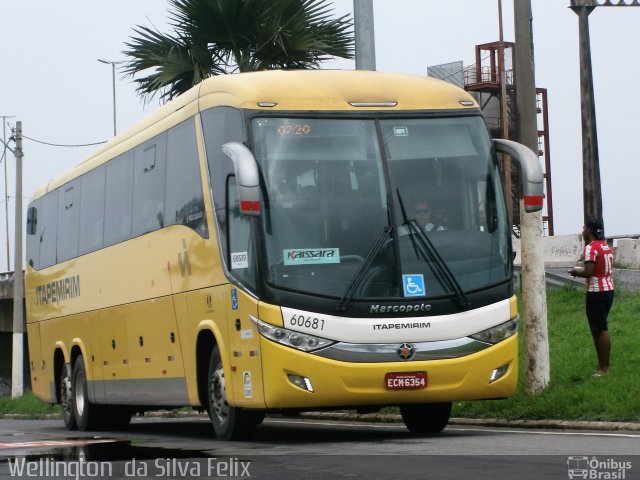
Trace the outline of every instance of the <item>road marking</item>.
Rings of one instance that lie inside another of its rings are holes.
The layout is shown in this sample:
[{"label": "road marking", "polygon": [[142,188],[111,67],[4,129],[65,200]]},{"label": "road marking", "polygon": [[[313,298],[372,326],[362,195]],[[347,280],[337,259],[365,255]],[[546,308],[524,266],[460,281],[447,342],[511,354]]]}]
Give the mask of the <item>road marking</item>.
[{"label": "road marking", "polygon": [[[640,439],[640,434],[608,433],[610,432],[590,432],[541,431],[522,429],[514,430],[507,427],[503,429],[494,429],[486,427],[474,427],[472,428],[452,425],[446,427],[446,430],[461,431],[498,433],[521,434],[548,435],[583,436],[611,437],[632,438]],[[270,419],[268,423],[278,423],[289,424],[293,423],[300,424],[308,424],[324,426],[337,426],[359,428],[365,426],[371,428],[383,429],[404,428],[403,424],[386,424],[364,423],[334,422],[329,422],[313,420],[288,420]]]},{"label": "road marking", "polygon": [[81,439],[77,440],[71,440],[55,441],[57,440],[48,441],[42,440],[38,441],[22,442],[0,443],[0,450],[11,449],[25,449],[30,448],[51,447],[82,446],[92,444],[99,444],[119,442],[122,440],[112,439]]}]

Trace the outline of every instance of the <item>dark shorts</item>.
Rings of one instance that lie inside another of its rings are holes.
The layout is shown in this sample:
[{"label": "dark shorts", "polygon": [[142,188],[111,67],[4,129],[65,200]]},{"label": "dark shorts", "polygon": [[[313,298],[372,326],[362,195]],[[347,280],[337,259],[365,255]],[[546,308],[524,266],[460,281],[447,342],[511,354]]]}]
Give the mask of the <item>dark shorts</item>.
[{"label": "dark shorts", "polygon": [[599,332],[608,331],[608,315],[612,305],[614,297],[614,291],[609,291],[605,292],[587,292],[586,297],[586,312],[591,332],[595,333]]}]

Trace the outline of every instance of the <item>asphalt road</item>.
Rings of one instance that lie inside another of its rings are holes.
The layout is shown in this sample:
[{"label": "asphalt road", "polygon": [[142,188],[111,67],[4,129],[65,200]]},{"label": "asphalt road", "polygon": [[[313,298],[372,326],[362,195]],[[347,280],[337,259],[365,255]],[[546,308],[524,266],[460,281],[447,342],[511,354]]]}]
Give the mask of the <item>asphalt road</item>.
[{"label": "asphalt road", "polygon": [[161,478],[184,479],[208,478],[347,479],[520,479],[589,478],[640,479],[640,432],[576,431],[463,426],[449,426],[442,434],[423,437],[412,436],[401,424],[385,424],[268,417],[250,442],[221,442],[214,439],[208,418],[196,417],[183,419],[135,418],[129,431],[109,432],[67,432],[59,420],[0,420],[0,478]]}]

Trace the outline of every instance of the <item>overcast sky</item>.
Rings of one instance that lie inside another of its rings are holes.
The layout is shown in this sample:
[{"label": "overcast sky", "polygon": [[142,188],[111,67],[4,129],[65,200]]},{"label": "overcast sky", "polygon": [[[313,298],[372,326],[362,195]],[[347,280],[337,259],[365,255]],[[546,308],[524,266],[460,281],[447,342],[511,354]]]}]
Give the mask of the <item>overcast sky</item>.
[{"label": "overcast sky", "polygon": [[[109,139],[113,131],[111,66],[100,63],[96,59],[122,60],[124,45],[136,25],[154,26],[166,32],[167,1],[159,0],[18,0],[0,0],[1,69],[0,74],[0,115],[16,115],[8,122],[23,121],[23,134],[34,139],[60,144],[84,144]],[[640,8],[600,7],[590,15],[590,25],[604,212],[608,235],[640,233],[640,217],[636,193],[640,176],[637,121],[635,117],[637,90],[633,86],[640,78],[640,63],[636,59],[640,41]],[[548,89],[554,209],[556,234],[579,233],[582,225],[582,172],[577,17],[568,7],[570,0],[532,0],[537,85]],[[427,75],[427,66],[462,60],[466,66],[475,62],[474,46],[498,40],[497,0],[374,0],[377,70]],[[37,186],[79,162],[97,147],[67,148],[46,146],[24,139],[24,205]],[[156,99],[146,105],[136,96],[132,82],[118,74],[116,84],[118,131],[122,131],[158,107]],[[4,179],[4,161],[0,167],[0,271],[6,271]],[[514,41],[512,0],[504,0],[505,41]],[[352,0],[333,0],[336,16],[352,12]],[[8,154],[9,195],[15,198],[13,156]],[[326,68],[354,69],[354,62],[342,60],[325,64]],[[13,224],[14,198],[9,201],[9,223]],[[11,252],[13,256],[13,228],[10,224]]]}]

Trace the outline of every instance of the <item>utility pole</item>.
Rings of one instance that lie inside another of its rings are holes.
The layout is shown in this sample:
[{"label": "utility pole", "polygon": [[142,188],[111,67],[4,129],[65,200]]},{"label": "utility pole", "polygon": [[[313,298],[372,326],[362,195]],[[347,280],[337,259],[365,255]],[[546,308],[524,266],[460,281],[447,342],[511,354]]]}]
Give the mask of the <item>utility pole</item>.
[{"label": "utility pole", "polygon": [[[542,239],[542,212],[526,213],[522,199],[520,210],[521,222],[522,291],[525,351],[525,391],[530,394],[540,394],[550,383],[550,373],[547,316],[546,288]],[[514,0],[515,49],[516,97],[520,142],[536,152],[538,151],[538,138],[532,20],[531,0]]]},{"label": "utility pole", "polygon": [[9,229],[9,202],[8,185],[7,156],[6,133],[6,119],[15,117],[12,115],[2,115],[3,125],[3,144],[4,172],[5,205],[5,220],[6,242],[7,266],[7,271],[11,271]]},{"label": "utility pole", "polygon": [[355,42],[355,57],[357,70],[376,70],[375,49],[374,17],[373,10],[373,0],[354,0],[354,20]]},{"label": "utility pole", "polygon": [[584,221],[594,218],[602,218],[603,213],[596,119],[593,79],[590,45],[589,23],[588,18],[591,12],[597,7],[640,7],[640,2],[636,0],[608,0],[604,2],[598,2],[598,0],[571,0],[571,9],[577,14],[579,21],[579,48],[581,103],[582,133],[583,179],[583,199]]},{"label": "utility pole", "polygon": [[12,379],[12,398],[22,397],[23,393],[23,365],[24,359],[23,344],[24,330],[23,307],[23,282],[22,259],[22,161],[23,157],[22,142],[22,121],[16,121],[15,135],[16,181],[15,222],[14,269],[13,321]]},{"label": "utility pole", "polygon": [[602,200],[597,133],[595,105],[590,45],[589,27],[588,16],[594,10],[595,6],[579,5],[585,2],[573,1],[571,8],[579,17],[579,46],[582,135],[583,175],[583,205],[585,222],[591,218],[602,218]]},{"label": "utility pole", "polygon": [[[510,125],[507,101],[507,87],[504,36],[503,29],[502,0],[498,0],[499,30],[498,63],[498,72],[500,80],[500,113],[503,139],[509,139],[509,129]],[[502,158],[503,170],[504,174],[505,188],[509,226],[513,225],[513,204],[511,172],[511,158],[503,153]]]}]

